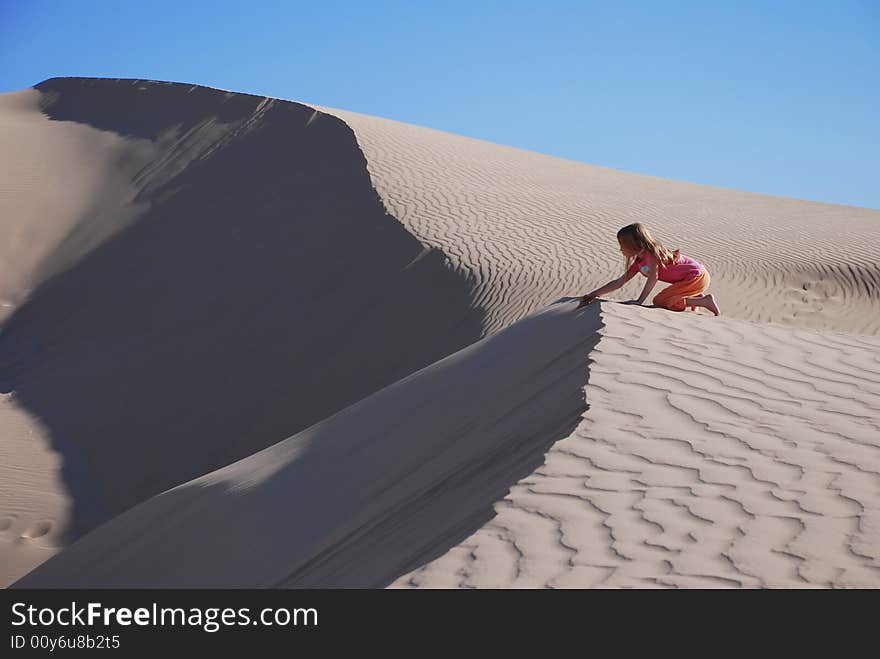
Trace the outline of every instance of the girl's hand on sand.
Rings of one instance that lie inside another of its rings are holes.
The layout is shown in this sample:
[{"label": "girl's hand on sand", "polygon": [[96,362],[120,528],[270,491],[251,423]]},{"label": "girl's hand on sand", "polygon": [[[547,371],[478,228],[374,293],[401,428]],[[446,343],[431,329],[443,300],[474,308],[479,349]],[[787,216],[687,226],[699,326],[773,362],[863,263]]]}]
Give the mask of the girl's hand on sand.
[{"label": "girl's hand on sand", "polygon": [[597,298],[589,295],[585,295],[580,298],[580,301],[576,309],[579,309],[589,304]]}]

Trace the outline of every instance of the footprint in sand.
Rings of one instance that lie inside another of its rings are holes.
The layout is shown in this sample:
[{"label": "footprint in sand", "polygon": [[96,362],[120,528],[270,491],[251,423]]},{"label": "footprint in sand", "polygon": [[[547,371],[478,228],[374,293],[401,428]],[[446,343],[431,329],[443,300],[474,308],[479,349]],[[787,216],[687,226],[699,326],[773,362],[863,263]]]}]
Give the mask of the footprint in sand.
[{"label": "footprint in sand", "polygon": [[21,535],[22,538],[32,540],[45,536],[52,530],[52,523],[44,520],[35,523]]}]

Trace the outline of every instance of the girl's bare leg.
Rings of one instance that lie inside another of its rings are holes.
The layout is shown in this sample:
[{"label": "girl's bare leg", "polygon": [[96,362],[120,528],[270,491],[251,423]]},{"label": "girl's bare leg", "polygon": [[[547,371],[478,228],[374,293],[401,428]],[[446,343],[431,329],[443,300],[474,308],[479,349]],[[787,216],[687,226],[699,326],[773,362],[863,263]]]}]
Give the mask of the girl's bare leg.
[{"label": "girl's bare leg", "polygon": [[720,309],[712,294],[708,294],[698,297],[691,297],[685,298],[685,304],[692,309],[695,307],[704,307],[712,311],[715,316],[720,316]]}]

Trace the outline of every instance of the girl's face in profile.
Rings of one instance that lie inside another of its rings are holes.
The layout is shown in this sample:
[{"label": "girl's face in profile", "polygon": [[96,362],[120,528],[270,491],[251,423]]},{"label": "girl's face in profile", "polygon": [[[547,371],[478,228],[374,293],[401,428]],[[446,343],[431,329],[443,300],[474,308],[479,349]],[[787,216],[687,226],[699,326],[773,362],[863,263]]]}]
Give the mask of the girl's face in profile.
[{"label": "girl's face in profile", "polygon": [[629,245],[626,241],[622,239],[618,239],[619,244],[621,253],[627,258],[633,257],[638,254],[638,250]]}]

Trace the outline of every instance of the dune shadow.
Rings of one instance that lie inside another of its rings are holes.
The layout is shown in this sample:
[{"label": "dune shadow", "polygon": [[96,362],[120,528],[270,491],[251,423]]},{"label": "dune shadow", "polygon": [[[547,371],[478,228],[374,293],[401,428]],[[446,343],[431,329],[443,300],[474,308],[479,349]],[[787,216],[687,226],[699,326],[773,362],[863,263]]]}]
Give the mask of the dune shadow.
[{"label": "dune shadow", "polygon": [[496,506],[513,486],[540,468],[551,445],[573,433],[589,406],[584,393],[589,380],[590,352],[600,338],[600,306],[592,305],[580,313],[549,309],[520,321],[442,361],[380,391],[294,437],[242,461],[150,499],[107,522],[16,583],[16,587],[380,588],[445,554],[496,517]]},{"label": "dune shadow", "polygon": [[472,305],[473,282],[449,268],[444,253],[421,245],[386,209],[371,183],[364,157],[350,128],[340,120],[300,104],[171,83],[110,80],[52,79],[38,85],[44,113],[53,120],[78,122],[140,140],[180,135],[208,122],[219,135],[177,171],[181,158],[151,163],[155,184],[142,189],[137,202],[149,205],[141,216],[63,271],[45,281],[5,323],[0,334],[1,387],[47,428],[53,447],[63,458],[62,477],[74,505],[65,535],[67,543],[141,501],[271,445],[480,338],[484,312]]},{"label": "dune shadow", "polygon": [[[291,473],[280,473],[260,486],[260,496],[268,500],[296,498],[297,492],[291,490],[293,473],[298,475],[297,485],[309,489],[315,502],[341,500],[348,503],[322,513],[338,525],[318,553],[272,585],[291,588],[383,588],[446,554],[497,516],[497,506],[512,487],[541,467],[551,446],[573,434],[589,407],[586,393],[590,372],[589,353],[600,340],[601,306],[597,303],[578,310],[530,316],[499,332],[470,358],[407,384],[407,389],[392,387],[370,400],[369,419],[389,418],[388,429],[371,442],[371,450],[378,458],[355,462],[345,468],[326,468],[338,461],[338,449],[331,442],[312,442]],[[365,516],[358,506],[373,502],[369,482],[389,480],[381,465],[387,465],[389,456],[397,456],[405,464],[398,469],[399,480],[389,485],[388,507],[380,507],[372,517]],[[433,409],[430,403],[449,382],[460,383],[461,391]],[[363,497],[346,499],[339,491],[341,482],[363,483]],[[346,435],[345,428],[372,429],[356,418],[325,430]],[[391,414],[392,407],[419,410],[411,416]],[[409,436],[424,443],[414,450],[405,444]],[[320,484],[304,476],[308,472],[324,474]],[[431,456],[426,468],[419,469],[421,455]]]}]

